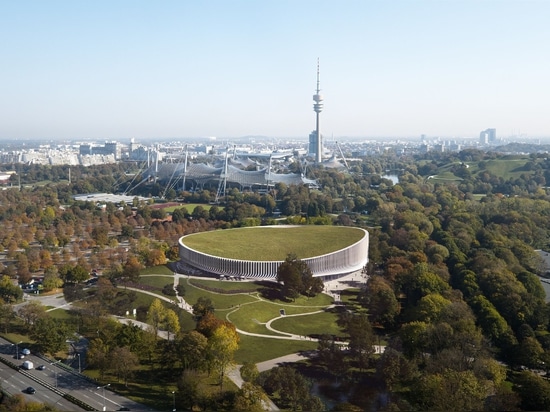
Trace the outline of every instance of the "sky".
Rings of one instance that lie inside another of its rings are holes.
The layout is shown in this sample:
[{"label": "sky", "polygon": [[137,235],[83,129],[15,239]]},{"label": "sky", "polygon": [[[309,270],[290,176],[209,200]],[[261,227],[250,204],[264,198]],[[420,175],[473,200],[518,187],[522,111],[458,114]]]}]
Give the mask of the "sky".
[{"label": "sky", "polygon": [[143,1],[137,0],[49,1],[0,0],[0,139],[127,139],[264,136],[286,138],[306,138],[315,127],[312,96],[315,92],[318,58],[324,107],[321,117],[321,133],[326,137],[447,137],[478,137],[481,130],[496,128],[498,136],[550,137],[550,122],[547,115],[550,96],[550,1],[542,0],[390,0],[213,0]]}]

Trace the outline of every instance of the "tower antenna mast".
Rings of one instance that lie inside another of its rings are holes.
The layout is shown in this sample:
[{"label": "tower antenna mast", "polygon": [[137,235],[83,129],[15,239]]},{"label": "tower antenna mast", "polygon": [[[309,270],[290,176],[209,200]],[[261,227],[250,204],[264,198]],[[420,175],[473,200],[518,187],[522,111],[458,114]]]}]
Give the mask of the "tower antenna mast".
[{"label": "tower antenna mast", "polygon": [[323,96],[319,93],[321,92],[320,85],[320,79],[319,58],[317,61],[317,75],[316,92],[313,96],[314,103],[313,108],[316,115],[316,134],[315,147],[316,151],[315,156],[315,161],[319,164],[322,160],[322,154],[323,148],[322,139],[320,131],[320,114],[323,109]]}]

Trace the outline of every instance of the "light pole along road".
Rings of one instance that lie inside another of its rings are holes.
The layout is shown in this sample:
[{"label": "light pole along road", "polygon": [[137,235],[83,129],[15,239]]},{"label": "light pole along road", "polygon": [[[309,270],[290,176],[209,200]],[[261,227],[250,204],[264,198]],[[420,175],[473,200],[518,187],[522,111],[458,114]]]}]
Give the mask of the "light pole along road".
[{"label": "light pole along road", "polygon": [[105,388],[110,386],[110,384],[106,384],[106,385],[98,387],[96,388],[98,389],[102,389],[103,391],[103,411],[106,411],[105,399]]},{"label": "light pole along road", "polygon": [[[58,386],[58,369],[56,368],[52,368],[52,369],[55,373],[55,388],[59,387]],[[50,366],[53,366],[60,362],[61,362],[61,359],[50,364]]]}]

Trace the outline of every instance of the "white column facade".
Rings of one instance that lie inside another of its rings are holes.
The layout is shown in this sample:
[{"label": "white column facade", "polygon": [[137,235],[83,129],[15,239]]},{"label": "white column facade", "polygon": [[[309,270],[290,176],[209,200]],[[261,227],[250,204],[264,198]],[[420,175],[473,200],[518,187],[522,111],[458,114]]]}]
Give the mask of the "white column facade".
[{"label": "white column facade", "polygon": [[[240,276],[250,278],[276,279],[278,266],[284,261],[258,261],[242,260],[219,257],[207,254],[190,248],[183,243],[184,236],[179,241],[179,249],[180,261],[185,264],[209,273],[220,275]],[[354,244],[335,252],[301,260],[307,263],[315,277],[319,277],[343,275],[362,269],[368,263],[369,233],[363,229],[359,229],[364,231],[364,237]]]}]

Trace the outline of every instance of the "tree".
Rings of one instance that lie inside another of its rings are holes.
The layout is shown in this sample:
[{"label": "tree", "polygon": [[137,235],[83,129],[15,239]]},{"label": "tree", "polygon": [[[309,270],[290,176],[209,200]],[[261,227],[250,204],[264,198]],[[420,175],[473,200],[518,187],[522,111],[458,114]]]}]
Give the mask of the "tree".
[{"label": "tree", "polygon": [[29,401],[25,399],[24,395],[20,394],[16,394],[12,396],[6,395],[3,396],[2,403],[0,406],[0,411],[19,412],[27,412],[34,411],[38,412],[57,411],[55,407],[50,405],[34,401]]},{"label": "tree", "polygon": [[200,321],[205,315],[213,313],[215,309],[211,299],[203,296],[200,296],[197,301],[192,307],[194,316],[197,321]]},{"label": "tree", "polygon": [[375,336],[371,325],[366,314],[362,314],[351,316],[348,322],[346,329],[350,337],[349,344],[349,348],[352,355],[359,364],[360,369],[364,369],[368,367],[370,359],[375,352]]},{"label": "tree", "polygon": [[142,266],[138,259],[134,256],[130,256],[123,267],[123,271],[122,276],[131,281],[135,281],[139,278],[140,274],[140,270],[142,269]]},{"label": "tree", "polygon": [[16,319],[16,314],[12,305],[8,303],[4,303],[0,301],[0,326],[6,335],[7,333],[12,321]]},{"label": "tree", "polygon": [[382,276],[373,276],[368,279],[367,288],[360,294],[359,298],[362,304],[367,308],[370,318],[373,323],[380,323],[387,327],[393,325],[395,318],[399,312],[399,303],[391,286]]},{"label": "tree", "polygon": [[69,302],[84,299],[86,295],[83,284],[66,284],[63,288],[63,292],[65,299]]},{"label": "tree", "polygon": [[262,388],[250,382],[245,382],[237,392],[232,410],[246,412],[261,412],[265,410],[264,405],[268,400],[268,398],[262,389]]},{"label": "tree", "polygon": [[220,378],[220,384],[223,391],[223,381],[225,372],[228,366],[232,364],[235,351],[238,349],[239,337],[235,329],[223,324],[216,329],[208,340],[208,345],[211,362],[214,369],[218,371]]},{"label": "tree", "polygon": [[421,410],[475,411],[476,410],[483,410],[485,400],[488,394],[489,387],[485,381],[477,379],[472,371],[467,371],[459,372],[451,370],[447,370],[440,374],[429,374],[416,381],[413,389],[416,402]]},{"label": "tree", "polygon": [[517,380],[514,390],[518,392],[521,397],[521,406],[522,410],[541,411],[546,411],[550,410],[550,383],[539,376],[528,371],[524,371],[520,375]]},{"label": "tree", "polygon": [[92,230],[92,238],[98,246],[103,247],[107,244],[109,239],[108,236],[108,228],[104,226],[100,225],[96,225]]},{"label": "tree", "polygon": [[23,295],[23,291],[18,285],[14,284],[10,277],[4,274],[0,280],[0,296],[5,302],[9,303],[13,303],[21,299]]},{"label": "tree", "polygon": [[89,278],[89,271],[81,265],[79,264],[73,266],[69,265],[65,265],[59,272],[60,276],[65,282],[72,283],[79,283],[84,281]]},{"label": "tree", "polygon": [[266,378],[263,386],[268,394],[273,394],[278,393],[284,408],[288,408],[292,410],[310,410],[305,406],[311,406],[309,401],[311,397],[310,390],[311,384],[303,376],[290,366],[284,366],[271,369]]},{"label": "tree", "polygon": [[444,308],[451,304],[451,301],[445,298],[438,293],[430,293],[420,299],[416,307],[412,308],[412,313],[414,320],[422,321],[427,322],[436,322]]},{"label": "tree", "polygon": [[18,311],[19,316],[24,320],[27,325],[32,325],[36,323],[38,319],[42,318],[46,316],[46,307],[41,303],[37,301],[31,301],[22,306]]},{"label": "tree", "polygon": [[109,279],[103,276],[98,278],[97,285],[97,291],[96,295],[99,301],[105,306],[109,305],[113,301],[117,294],[117,290]]},{"label": "tree", "polygon": [[198,371],[191,369],[184,369],[181,377],[178,381],[178,399],[181,399],[182,406],[187,410],[193,410],[193,408],[198,401],[199,396],[199,392],[198,388],[201,378]]},{"label": "tree", "polygon": [[208,345],[208,341],[206,337],[197,331],[189,331],[191,332],[184,333],[178,343],[180,358],[184,370],[192,369],[197,370],[203,370],[205,366],[205,355]]},{"label": "tree", "polygon": [[515,338],[509,325],[496,309],[492,303],[483,295],[479,294],[474,297],[470,300],[470,304],[477,314],[477,321],[487,337],[496,344],[501,347],[515,345]]},{"label": "tree", "polygon": [[544,353],[544,350],[541,345],[536,338],[532,337],[527,337],[520,342],[519,347],[516,352],[517,354],[517,364],[524,365],[530,368],[538,368],[540,365],[540,360]]},{"label": "tree", "polygon": [[65,322],[53,319],[47,316],[45,316],[38,319],[32,327],[30,336],[35,340],[35,344],[39,351],[53,355],[65,348],[67,344],[66,342],[74,333]]},{"label": "tree", "polygon": [[339,378],[347,373],[349,369],[349,363],[345,353],[342,349],[342,345],[337,344],[334,336],[324,334],[320,336],[318,343],[318,357],[322,365],[331,373],[338,378]]},{"label": "tree", "polygon": [[419,322],[415,321],[403,325],[399,331],[399,336],[405,355],[412,358],[424,352],[426,345],[426,339],[428,327],[429,325],[424,322]]},{"label": "tree", "polygon": [[257,367],[255,363],[249,361],[245,361],[242,366],[240,370],[240,373],[242,378],[245,382],[249,382],[254,383],[258,377],[259,376],[259,372]]},{"label": "tree", "polygon": [[88,349],[86,353],[87,362],[90,366],[95,367],[99,370],[100,376],[103,379],[105,372],[111,367],[111,361],[109,355],[109,348],[107,344],[100,338],[96,338],[91,341]]},{"label": "tree", "polygon": [[54,266],[49,266],[44,272],[43,286],[45,291],[50,291],[59,288],[63,287],[63,281],[60,277],[56,267]]},{"label": "tree", "polygon": [[282,293],[285,298],[296,299],[300,294],[304,294],[308,296],[314,296],[323,291],[324,286],[322,280],[319,278],[314,278],[310,268],[306,263],[300,260],[293,254],[289,254],[283,263],[280,264],[277,270],[277,282],[283,282]]},{"label": "tree", "polygon": [[377,365],[377,372],[384,382],[390,393],[394,385],[399,382],[408,380],[412,378],[414,369],[412,365],[401,353],[390,347],[387,347],[382,355],[379,359]]},{"label": "tree", "polygon": [[180,331],[180,326],[179,319],[176,313],[171,309],[166,309],[163,324],[164,328],[168,333],[168,340],[170,340],[170,333],[174,336]]},{"label": "tree", "polygon": [[128,380],[132,375],[135,369],[139,365],[139,361],[137,355],[130,351],[129,347],[117,347],[112,350],[110,358],[111,363],[114,370],[116,371],[118,379],[123,379],[125,386],[128,386]]},{"label": "tree", "polygon": [[166,315],[166,309],[162,303],[159,299],[154,299],[149,308],[147,315],[147,322],[152,326],[155,336],[159,336],[158,335],[159,330],[165,319]]}]

